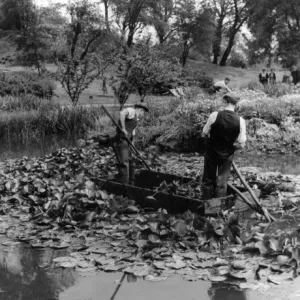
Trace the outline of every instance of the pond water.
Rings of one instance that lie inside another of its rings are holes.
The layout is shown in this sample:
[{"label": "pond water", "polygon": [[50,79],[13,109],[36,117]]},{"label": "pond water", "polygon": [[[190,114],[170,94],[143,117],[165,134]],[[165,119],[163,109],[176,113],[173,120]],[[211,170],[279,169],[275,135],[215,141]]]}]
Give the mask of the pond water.
[{"label": "pond water", "polygon": [[123,275],[119,273],[92,273],[76,272],[72,269],[52,268],[48,268],[53,258],[66,255],[65,250],[40,249],[40,250],[33,249],[28,245],[23,243],[7,246],[3,245],[6,238],[0,238],[0,300],[68,300],[131,299],[141,299],[145,300],[162,299],[183,300],[181,299],[214,300],[254,300],[263,299],[262,294],[245,292],[229,287],[202,281],[192,283],[184,280],[177,276],[170,277],[168,280],[156,283],[145,281],[141,279],[133,280],[126,276],[124,276],[122,284],[118,290],[118,284],[122,279]]},{"label": "pond water", "polygon": [[33,140],[27,143],[22,143],[19,141],[8,141],[0,140],[0,162],[7,159],[22,158],[23,156],[32,157],[41,157],[54,151],[60,148],[66,148],[75,146],[77,140],[81,137],[75,136],[71,136],[67,137],[63,136],[52,135],[39,140]]}]

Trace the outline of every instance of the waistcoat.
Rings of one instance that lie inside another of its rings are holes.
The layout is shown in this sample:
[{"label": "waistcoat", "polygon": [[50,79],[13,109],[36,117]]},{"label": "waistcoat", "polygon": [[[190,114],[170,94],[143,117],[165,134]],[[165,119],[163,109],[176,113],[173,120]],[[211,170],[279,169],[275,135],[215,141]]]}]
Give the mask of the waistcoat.
[{"label": "waistcoat", "polygon": [[235,112],[227,110],[223,110],[218,113],[215,123],[211,126],[209,147],[209,151],[211,151],[218,155],[221,158],[229,158],[234,152],[234,144],[240,132],[240,118]]}]

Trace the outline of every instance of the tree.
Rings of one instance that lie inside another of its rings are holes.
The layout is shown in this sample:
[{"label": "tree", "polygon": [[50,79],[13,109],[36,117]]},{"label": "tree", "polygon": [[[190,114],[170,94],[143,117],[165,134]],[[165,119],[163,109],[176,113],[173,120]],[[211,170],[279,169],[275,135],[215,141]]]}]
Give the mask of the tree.
[{"label": "tree", "polygon": [[155,2],[154,2],[150,5],[152,9],[153,19],[153,25],[156,31],[160,44],[161,44],[168,40],[175,33],[175,29],[171,27],[170,21],[174,15],[175,5],[175,1],[173,0],[159,0]]},{"label": "tree", "polygon": [[[114,56],[112,50],[109,57],[105,57],[104,53],[105,47],[110,44],[106,42],[107,34],[100,16],[96,12],[97,10],[94,3],[93,5],[86,0],[77,0],[76,2],[72,2],[67,6],[67,10],[70,17],[70,24],[66,27],[65,34],[67,41],[65,55],[62,60],[57,59],[56,63],[58,64],[57,77],[58,79],[68,94],[74,106],[78,103],[80,94],[97,78],[101,75],[110,62],[110,58]],[[99,49],[95,46],[100,44],[103,46],[103,49]]]},{"label": "tree", "polygon": [[121,53],[118,59],[118,68],[115,75],[111,78],[111,82],[114,92],[120,103],[121,107],[126,103],[131,93],[138,92],[140,96],[140,100],[143,102],[146,95],[157,85],[172,78],[177,78],[181,71],[181,68],[176,59],[169,59],[159,46],[151,46],[149,42],[145,41],[140,41],[130,49]]},{"label": "tree", "polygon": [[176,17],[176,21],[173,25],[177,32],[179,37],[180,42],[182,46],[182,52],[180,60],[182,66],[185,66],[190,50],[194,46],[198,48],[199,51],[203,53],[207,53],[211,47],[213,28],[212,17],[211,10],[205,7],[197,8],[196,1],[194,0],[181,0],[177,5],[175,13]]},{"label": "tree", "polygon": [[124,38],[127,33],[127,41],[126,43],[129,49],[132,46],[134,38],[135,33],[140,29],[147,25],[152,24],[152,18],[150,12],[150,8],[153,3],[158,0],[112,0],[113,5],[112,7],[115,14],[116,22],[121,31]]},{"label": "tree", "polygon": [[[255,9],[252,16],[249,20],[248,25],[254,37],[254,39],[251,46],[254,58],[257,58],[263,55],[266,56],[271,57],[275,56],[286,67],[290,67],[299,63],[300,31],[300,3],[296,0],[288,0],[284,1],[276,0],[263,0],[259,2],[259,10]],[[258,0],[255,0],[252,4],[252,6],[258,5]]]},{"label": "tree", "polygon": [[0,7],[0,29],[7,30],[20,30],[24,29],[29,22],[35,17],[35,6],[32,0],[1,0]]},{"label": "tree", "polygon": [[213,10],[215,15],[216,21],[214,37],[213,42],[213,64],[218,64],[218,60],[221,54],[221,47],[224,31],[225,25],[226,27],[225,19],[228,14],[229,10],[230,2],[226,0],[214,0],[213,3]]},{"label": "tree", "polygon": [[60,35],[60,33],[66,21],[56,6],[48,6],[50,7],[36,8],[34,16],[29,22],[25,22],[25,26],[20,31],[16,37],[17,49],[22,52],[19,56],[19,63],[30,67],[35,66],[40,74],[45,68],[45,64],[47,61],[51,61],[52,57],[53,46]]},{"label": "tree", "polygon": [[110,31],[109,13],[109,7],[111,3],[111,0],[102,0],[100,1],[104,4],[105,20],[106,30],[109,31]]}]

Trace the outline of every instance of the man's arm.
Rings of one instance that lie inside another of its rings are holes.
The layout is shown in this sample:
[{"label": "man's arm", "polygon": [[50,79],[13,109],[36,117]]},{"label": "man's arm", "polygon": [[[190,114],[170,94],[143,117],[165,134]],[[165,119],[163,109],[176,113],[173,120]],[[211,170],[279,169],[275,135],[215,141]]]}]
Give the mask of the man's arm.
[{"label": "man's arm", "polygon": [[202,134],[203,139],[204,137],[208,137],[209,136],[212,124],[216,121],[217,116],[218,112],[213,112],[209,117],[206,124],[203,129]]},{"label": "man's arm", "polygon": [[235,149],[238,150],[242,149],[246,146],[245,145],[247,139],[246,134],[246,124],[244,119],[242,118],[240,118],[240,132],[238,137],[234,145]]},{"label": "man's arm", "polygon": [[128,110],[129,109],[124,109],[120,111],[120,121],[122,130],[125,135],[127,135],[127,133],[125,125],[126,115],[127,117],[129,113]]}]

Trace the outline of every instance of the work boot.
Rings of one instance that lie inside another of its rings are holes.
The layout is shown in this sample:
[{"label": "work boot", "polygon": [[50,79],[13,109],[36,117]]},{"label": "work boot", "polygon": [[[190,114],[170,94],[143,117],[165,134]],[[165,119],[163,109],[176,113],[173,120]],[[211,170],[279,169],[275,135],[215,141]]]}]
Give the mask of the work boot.
[{"label": "work boot", "polygon": [[212,189],[211,187],[202,187],[202,200],[209,200],[213,198],[213,194]]}]

